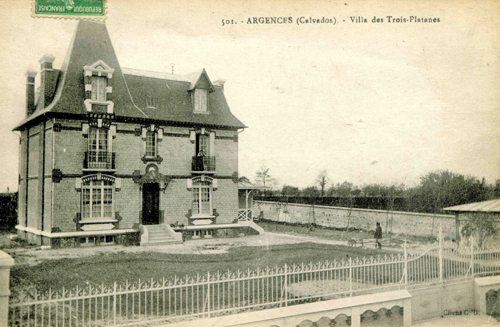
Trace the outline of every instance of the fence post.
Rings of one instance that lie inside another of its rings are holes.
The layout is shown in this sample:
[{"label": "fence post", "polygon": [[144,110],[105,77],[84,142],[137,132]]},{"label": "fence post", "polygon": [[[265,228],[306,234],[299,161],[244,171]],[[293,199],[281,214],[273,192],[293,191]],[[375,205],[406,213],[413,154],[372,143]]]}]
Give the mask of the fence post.
[{"label": "fence post", "polygon": [[470,237],[470,241],[471,259],[470,263],[471,265],[471,277],[474,278],[475,271],[474,270],[474,242],[472,237]]},{"label": "fence post", "polygon": [[284,292],[285,302],[285,306],[287,306],[288,302],[288,286],[287,288],[288,281],[287,270],[288,272],[287,265],[285,262],[284,271],[285,269],[284,282]]},{"label": "fence post", "polygon": [[351,298],[353,296],[352,281],[352,259],[353,258],[349,257],[349,280],[350,294]]},{"label": "fence post", "polygon": [[208,270],[207,275],[207,306],[208,316],[210,319],[211,315],[211,310],[210,293],[210,273]]},{"label": "fence post", "polygon": [[114,285],[114,291],[113,293],[114,297],[113,304],[114,320],[114,325],[116,325],[116,317],[117,301],[117,283],[115,280]]},{"label": "fence post", "polygon": [[439,275],[439,280],[442,285],[443,282],[443,250],[444,244],[443,246],[442,228],[440,224],[439,233]]},{"label": "fence post", "polygon": [[11,256],[4,252],[0,250],[0,326],[8,326],[9,310],[10,287],[9,289],[10,282],[10,268],[14,265],[15,261]]},{"label": "fence post", "polygon": [[408,266],[407,253],[407,242],[405,238],[404,243],[404,281],[405,289],[407,289],[408,281],[408,269],[407,264]]}]

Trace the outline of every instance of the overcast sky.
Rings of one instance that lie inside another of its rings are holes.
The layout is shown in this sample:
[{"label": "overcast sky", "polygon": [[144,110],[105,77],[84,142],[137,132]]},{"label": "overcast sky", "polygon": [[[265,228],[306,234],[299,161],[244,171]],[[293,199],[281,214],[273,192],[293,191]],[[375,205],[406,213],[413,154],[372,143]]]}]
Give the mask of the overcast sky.
[{"label": "overcast sky", "polygon": [[[108,0],[108,16],[106,24],[122,67],[171,72],[173,62],[175,73],[183,75],[205,67],[211,80],[226,79],[225,93],[232,112],[248,127],[239,137],[239,172],[253,180],[256,172],[262,165],[269,167],[271,175],[284,184],[302,187],[312,185],[319,171],[326,169],[333,183],[348,181],[358,185],[373,183],[402,183],[414,186],[423,174],[438,169],[473,175],[491,182],[500,177],[500,50],[500,4],[496,1],[430,1],[426,2],[356,1],[319,1],[315,3],[299,1],[146,1]],[[37,19],[30,17],[30,0],[0,1],[0,132],[2,153],[0,160],[0,191],[17,190],[18,172],[18,136],[10,130],[25,116],[25,71],[29,68],[39,69],[38,61],[45,52],[56,55],[55,68],[60,68],[76,25],[75,20]],[[248,17],[292,17],[292,24],[247,24]],[[395,17],[439,18],[440,23],[387,23],[387,15]],[[337,24],[296,24],[299,17],[336,18]],[[351,17],[364,17],[369,23],[351,23]],[[222,19],[234,19],[237,24],[222,26]],[[374,16],[385,19],[383,23],[370,23]]]}]

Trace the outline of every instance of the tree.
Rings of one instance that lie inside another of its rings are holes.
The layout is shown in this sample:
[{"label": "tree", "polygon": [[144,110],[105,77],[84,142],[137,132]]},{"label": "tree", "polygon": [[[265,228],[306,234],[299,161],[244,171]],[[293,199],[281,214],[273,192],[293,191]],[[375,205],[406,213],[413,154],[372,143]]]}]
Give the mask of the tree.
[{"label": "tree", "polygon": [[300,191],[298,187],[290,186],[288,185],[284,185],[282,189],[282,195],[287,196],[300,196]]},{"label": "tree", "polygon": [[326,170],[322,170],[318,175],[316,179],[316,184],[318,184],[320,189],[320,194],[321,198],[323,198],[325,193],[325,188],[326,186],[329,182],[329,177],[327,176],[327,172]]},{"label": "tree", "polygon": [[473,236],[477,243],[478,247],[482,247],[485,240],[490,237],[496,235],[499,229],[495,226],[498,224],[498,219],[492,214],[476,212],[471,213],[467,213],[465,216],[467,220],[463,227],[461,231],[462,236],[466,238]]},{"label": "tree", "polygon": [[315,186],[309,186],[302,190],[302,195],[305,197],[315,198],[319,197],[320,193],[319,189]]},{"label": "tree", "polygon": [[269,168],[265,166],[262,166],[259,171],[257,171],[255,180],[264,186],[272,180],[272,178],[269,173]]}]

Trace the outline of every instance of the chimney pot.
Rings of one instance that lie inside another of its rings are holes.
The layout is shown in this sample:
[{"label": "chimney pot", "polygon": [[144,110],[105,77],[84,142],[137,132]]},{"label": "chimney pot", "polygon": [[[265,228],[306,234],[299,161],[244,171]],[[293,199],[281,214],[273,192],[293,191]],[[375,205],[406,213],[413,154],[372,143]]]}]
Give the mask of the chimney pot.
[{"label": "chimney pot", "polygon": [[39,62],[41,65],[41,69],[52,69],[52,65],[55,59],[55,56],[51,54],[45,54],[39,61]]}]

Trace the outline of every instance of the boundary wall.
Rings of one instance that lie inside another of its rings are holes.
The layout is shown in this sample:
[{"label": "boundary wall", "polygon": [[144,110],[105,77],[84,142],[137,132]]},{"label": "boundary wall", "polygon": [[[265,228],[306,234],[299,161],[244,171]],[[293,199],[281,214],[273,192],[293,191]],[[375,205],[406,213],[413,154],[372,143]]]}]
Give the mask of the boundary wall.
[{"label": "boundary wall", "polygon": [[347,227],[368,231],[374,231],[376,222],[380,222],[383,229],[384,234],[392,231],[393,234],[406,234],[418,236],[433,236],[437,235],[440,225],[444,235],[452,238],[456,238],[456,221],[454,215],[449,215],[377,210],[327,206],[261,201],[254,201],[254,217],[259,216],[264,219],[279,222],[294,224],[313,224],[325,227],[343,229]]}]

